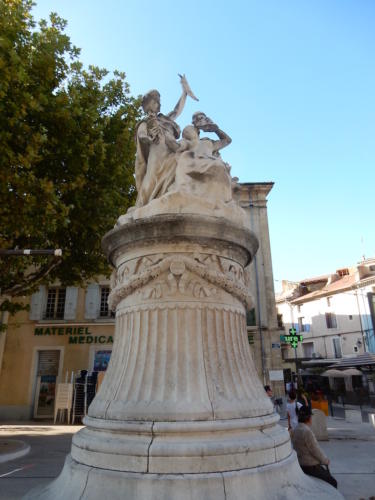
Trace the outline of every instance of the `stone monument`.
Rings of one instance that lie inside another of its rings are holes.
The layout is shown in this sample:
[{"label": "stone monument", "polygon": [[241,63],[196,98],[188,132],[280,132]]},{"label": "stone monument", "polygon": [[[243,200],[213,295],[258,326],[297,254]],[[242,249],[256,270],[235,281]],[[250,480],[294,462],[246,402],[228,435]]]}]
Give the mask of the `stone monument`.
[{"label": "stone monument", "polygon": [[[231,178],[229,165],[222,160],[219,151],[232,140],[202,112],[194,113],[192,124],[185,127],[180,138],[180,130],[175,120],[182,110],[188,95],[196,100],[184,76],[181,76],[182,95],[173,111],[166,115],[160,113],[160,93],[154,89],[143,97],[143,106],[146,116],[137,127],[137,154],[135,172],[138,197],[135,206],[119,219],[114,229],[103,237],[103,248],[114,268],[110,304],[116,311],[116,330],[112,357],[105,377],[84,421],[85,427],[73,437],[71,452],[59,477],[41,491],[31,492],[27,498],[49,499],[208,500],[273,499],[324,499],[343,498],[331,486],[304,475],[299,466],[286,429],[277,424],[279,419],[257,376],[249,348],[246,330],[246,309],[252,306],[246,269],[257,250],[258,240],[248,228],[245,215],[235,200],[236,181]],[[200,136],[202,132],[214,132],[218,140]]]}]

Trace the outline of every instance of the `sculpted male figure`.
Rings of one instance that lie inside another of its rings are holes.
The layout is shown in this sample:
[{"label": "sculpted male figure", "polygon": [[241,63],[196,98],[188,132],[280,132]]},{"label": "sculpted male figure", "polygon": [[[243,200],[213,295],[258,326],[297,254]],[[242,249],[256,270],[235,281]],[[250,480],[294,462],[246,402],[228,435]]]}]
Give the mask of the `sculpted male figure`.
[{"label": "sculpted male figure", "polygon": [[[177,164],[174,184],[171,186],[170,191],[184,192],[197,197],[203,197],[205,200],[227,202],[232,199],[230,168],[220,157],[219,150],[231,143],[230,137],[226,134],[202,112],[198,112],[193,115],[192,124],[184,128],[177,153]],[[207,137],[200,138],[200,130],[211,132],[215,132],[218,136],[220,140],[213,140]]]},{"label": "sculpted male figure", "polygon": [[207,132],[212,132],[216,133],[219,138],[219,141],[213,141],[207,138],[201,139],[204,141],[211,141],[212,143],[212,150],[213,154],[218,155],[218,151],[229,145],[232,141],[230,137],[223,131],[208,117],[202,112],[200,111],[193,114],[192,119],[192,123],[197,132],[199,137],[200,130]]}]

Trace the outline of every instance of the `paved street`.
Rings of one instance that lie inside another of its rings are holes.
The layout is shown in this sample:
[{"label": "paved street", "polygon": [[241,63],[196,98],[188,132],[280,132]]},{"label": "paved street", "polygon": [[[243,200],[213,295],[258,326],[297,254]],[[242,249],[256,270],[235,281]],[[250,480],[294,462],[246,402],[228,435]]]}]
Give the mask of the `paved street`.
[{"label": "paved street", "polygon": [[29,425],[5,425],[0,427],[0,439],[10,437],[24,441],[31,446],[31,450],[29,454],[21,458],[4,463],[0,463],[0,500],[11,500],[20,499],[27,491],[35,486],[42,485],[48,483],[60,473],[66,456],[70,450],[72,435],[79,430],[82,426],[47,426],[33,423]]},{"label": "paved street", "polygon": [[[0,428],[0,440],[11,438],[24,441],[32,447],[29,454],[23,457],[0,464],[0,500],[12,500],[19,499],[30,489],[36,486],[46,484],[58,475],[62,467],[66,455],[69,451],[72,435],[79,430],[81,426],[66,426],[40,425],[34,423],[27,425],[5,425]],[[375,494],[375,429],[368,424],[348,424],[344,420],[328,418],[328,427],[330,442],[320,442],[322,447],[331,460],[331,471],[338,481],[339,489],[347,500],[353,500],[368,499]],[[285,420],[280,423],[285,426]]]}]

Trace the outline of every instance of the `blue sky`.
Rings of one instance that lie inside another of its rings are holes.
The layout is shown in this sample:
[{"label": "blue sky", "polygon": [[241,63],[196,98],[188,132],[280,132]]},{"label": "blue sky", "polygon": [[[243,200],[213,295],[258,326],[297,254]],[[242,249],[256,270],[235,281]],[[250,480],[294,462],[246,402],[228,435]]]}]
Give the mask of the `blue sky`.
[{"label": "blue sky", "polygon": [[269,196],[268,208],[274,277],[277,287],[281,279],[297,280],[334,271],[338,268],[355,264],[363,256],[375,256],[374,203],[375,157],[375,2],[371,0],[234,0],[230,1],[214,0],[181,2],[169,0],[155,2],[143,0],[39,0],[33,12],[36,18],[48,16],[49,11],[55,11],[68,21],[67,32],[75,45],[82,49],[81,60],[86,64],[125,71],[134,96],[156,87],[162,94],[162,111],[170,112],[179,97],[180,89],[177,73],[185,73],[200,103],[189,100],[178,123],[187,125],[193,112],[201,109],[232,137],[232,144],[222,152],[222,157],[232,165],[232,174],[244,182],[276,182]]}]

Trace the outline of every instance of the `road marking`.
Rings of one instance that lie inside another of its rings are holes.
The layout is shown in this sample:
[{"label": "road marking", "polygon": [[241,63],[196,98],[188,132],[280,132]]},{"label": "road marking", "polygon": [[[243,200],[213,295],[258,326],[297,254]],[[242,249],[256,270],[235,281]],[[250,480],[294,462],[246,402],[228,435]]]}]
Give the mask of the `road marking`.
[{"label": "road marking", "polygon": [[10,475],[18,471],[24,470],[34,466],[34,464],[30,464],[23,467],[15,469],[6,473],[0,475],[0,478]]}]

